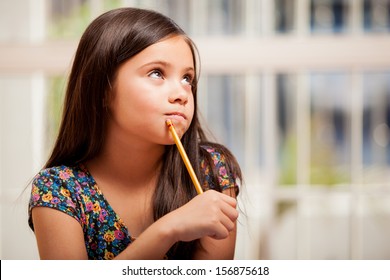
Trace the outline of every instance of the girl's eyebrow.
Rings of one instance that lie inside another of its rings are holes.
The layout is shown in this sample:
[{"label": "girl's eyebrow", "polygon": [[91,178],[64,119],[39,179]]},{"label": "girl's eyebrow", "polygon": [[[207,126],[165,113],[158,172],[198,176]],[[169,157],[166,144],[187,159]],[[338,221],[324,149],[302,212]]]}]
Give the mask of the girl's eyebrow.
[{"label": "girl's eyebrow", "polygon": [[[173,67],[172,66],[172,64],[166,61],[160,60],[155,60],[157,61],[152,61],[142,65],[140,68],[140,69],[145,67],[157,65],[162,66],[169,68]],[[196,71],[194,69],[194,67],[190,66],[183,69],[186,72],[192,71],[192,72]]]}]

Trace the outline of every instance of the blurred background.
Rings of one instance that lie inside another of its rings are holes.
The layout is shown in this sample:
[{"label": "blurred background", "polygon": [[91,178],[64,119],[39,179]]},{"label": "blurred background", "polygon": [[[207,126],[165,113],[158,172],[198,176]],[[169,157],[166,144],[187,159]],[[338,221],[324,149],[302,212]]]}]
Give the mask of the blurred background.
[{"label": "blurred background", "polygon": [[103,0],[0,0],[0,7],[0,255],[0,259],[38,259],[34,236],[27,224],[27,207],[31,179],[43,165],[52,146],[58,128],[67,76],[78,41],[86,26],[96,17],[109,9],[126,6],[155,9],[173,18],[193,39],[199,48],[201,59],[199,102],[202,115],[216,139],[229,147],[236,156],[244,171],[245,181],[241,191],[240,204],[243,213],[240,218],[236,254],[237,259],[390,259],[390,0]]}]

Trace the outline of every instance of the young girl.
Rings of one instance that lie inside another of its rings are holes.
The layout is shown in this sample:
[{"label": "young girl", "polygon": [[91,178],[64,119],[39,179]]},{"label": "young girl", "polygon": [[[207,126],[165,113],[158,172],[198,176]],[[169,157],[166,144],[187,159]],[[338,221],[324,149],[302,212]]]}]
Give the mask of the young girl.
[{"label": "young girl", "polygon": [[[76,53],[67,88],[62,121],[53,151],[43,170],[34,178],[29,209],[29,224],[36,236],[40,257],[47,259],[232,259],[234,255],[237,213],[235,199],[238,193],[237,181],[241,179],[241,171],[235,159],[224,146],[208,142],[198,120],[196,98],[198,77],[195,46],[180,28],[170,19],[156,12],[132,8],[122,8],[107,12],[93,21],[82,36]],[[197,196],[194,186],[166,125],[168,118],[172,121],[205,192]]]}]

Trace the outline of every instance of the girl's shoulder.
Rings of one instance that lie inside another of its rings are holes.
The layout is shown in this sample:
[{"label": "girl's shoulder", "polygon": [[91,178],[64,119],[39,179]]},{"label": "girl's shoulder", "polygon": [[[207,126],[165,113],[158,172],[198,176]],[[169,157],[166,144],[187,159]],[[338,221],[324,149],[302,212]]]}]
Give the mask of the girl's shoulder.
[{"label": "girl's shoulder", "polygon": [[74,206],[78,205],[87,198],[90,200],[97,194],[97,192],[94,186],[94,181],[92,177],[82,165],[73,167],[62,165],[60,166],[55,166],[43,169],[35,176],[32,182],[32,186],[30,204],[30,208],[40,205],[44,206],[55,207],[59,203],[65,202]]},{"label": "girl's shoulder", "polygon": [[56,166],[43,169],[33,178],[31,193],[29,204],[29,224],[32,229],[34,229],[33,222],[31,216],[31,212],[33,208],[39,206],[48,207],[59,210],[73,217],[82,224],[84,224],[83,215],[83,208],[85,208],[86,201],[94,201],[97,197],[95,189],[93,187],[93,180],[87,171],[81,166],[72,167],[63,165],[61,166]]},{"label": "girl's shoulder", "polygon": [[83,187],[89,187],[91,181],[91,177],[86,169],[82,165],[78,166],[68,166],[63,165],[59,166],[55,166],[43,169],[34,177],[33,182],[33,188],[36,188],[49,190],[65,189],[71,193],[76,192],[82,193]]},{"label": "girl's shoulder", "polygon": [[203,145],[200,147],[202,151],[201,152],[201,167],[208,168],[212,167],[221,168],[226,168],[227,160],[224,152],[222,151],[221,151],[220,147],[208,144],[207,145]]},{"label": "girl's shoulder", "polygon": [[214,189],[220,191],[225,190],[229,188],[234,188],[238,193],[238,180],[241,180],[241,171],[237,161],[230,151],[224,146],[219,144],[213,143],[205,143],[200,146],[200,159],[201,157],[200,165],[203,177],[203,187],[205,190],[210,189]]},{"label": "girl's shoulder", "polygon": [[[56,166],[45,168],[39,171],[39,172],[36,176],[36,177],[47,176],[57,176],[61,178],[67,179],[70,177],[75,177],[80,174],[83,176],[87,172],[84,166],[82,165],[70,166],[62,165],[58,165],[60,166]],[[68,174],[66,175],[64,177],[64,174]]]}]

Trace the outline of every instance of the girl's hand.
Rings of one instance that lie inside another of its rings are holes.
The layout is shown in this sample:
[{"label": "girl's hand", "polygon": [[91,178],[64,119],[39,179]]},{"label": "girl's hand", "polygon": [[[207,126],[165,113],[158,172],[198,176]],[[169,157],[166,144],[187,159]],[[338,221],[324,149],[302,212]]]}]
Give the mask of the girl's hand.
[{"label": "girl's hand", "polygon": [[185,205],[169,213],[162,218],[169,225],[173,232],[173,237],[175,241],[190,241],[207,236],[217,239],[224,239],[228,237],[229,233],[235,229],[235,222],[238,217],[238,212],[236,209],[237,200],[231,197],[213,190],[209,190],[195,197]]}]

